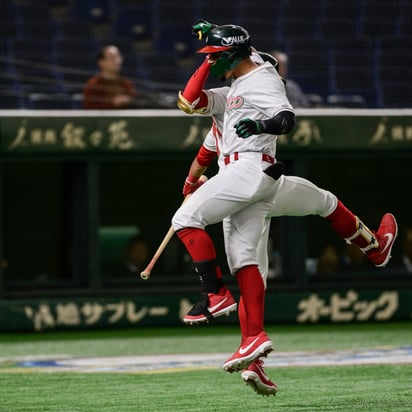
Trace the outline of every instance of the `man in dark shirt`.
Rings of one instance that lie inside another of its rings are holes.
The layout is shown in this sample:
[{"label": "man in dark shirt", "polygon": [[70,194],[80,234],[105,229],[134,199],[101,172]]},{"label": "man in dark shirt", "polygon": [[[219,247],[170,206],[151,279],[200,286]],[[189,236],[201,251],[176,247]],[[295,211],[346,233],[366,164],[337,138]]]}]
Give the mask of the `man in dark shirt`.
[{"label": "man in dark shirt", "polygon": [[137,93],[132,83],[127,79],[121,76],[120,73],[122,67],[123,59],[121,53],[117,47],[113,45],[105,45],[99,52],[97,56],[96,61],[100,69],[100,72],[88,80],[83,91],[83,105],[84,109],[126,109],[135,107],[135,100]]}]

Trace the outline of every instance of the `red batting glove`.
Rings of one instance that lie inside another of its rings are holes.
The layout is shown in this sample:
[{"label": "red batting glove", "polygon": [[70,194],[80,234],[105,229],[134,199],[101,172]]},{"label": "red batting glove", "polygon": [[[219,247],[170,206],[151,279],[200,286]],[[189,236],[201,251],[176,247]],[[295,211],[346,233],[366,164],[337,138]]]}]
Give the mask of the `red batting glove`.
[{"label": "red batting glove", "polygon": [[203,180],[199,180],[199,177],[191,176],[189,175],[186,179],[183,188],[183,193],[184,197],[198,189],[204,182]]}]

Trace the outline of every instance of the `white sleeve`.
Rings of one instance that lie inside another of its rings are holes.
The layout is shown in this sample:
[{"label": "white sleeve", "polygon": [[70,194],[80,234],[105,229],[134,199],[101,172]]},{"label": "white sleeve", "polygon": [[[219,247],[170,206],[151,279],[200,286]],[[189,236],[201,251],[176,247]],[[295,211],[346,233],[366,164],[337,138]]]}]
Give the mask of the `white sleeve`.
[{"label": "white sleeve", "polygon": [[216,141],[213,135],[213,132],[211,128],[205,137],[203,142],[203,146],[207,149],[214,152],[217,152],[216,143]]},{"label": "white sleeve", "polygon": [[227,95],[230,89],[227,85],[224,87],[204,90],[204,92],[207,96],[208,100],[208,104],[207,108],[204,112],[204,114],[212,115],[224,113],[226,108],[226,103]]}]

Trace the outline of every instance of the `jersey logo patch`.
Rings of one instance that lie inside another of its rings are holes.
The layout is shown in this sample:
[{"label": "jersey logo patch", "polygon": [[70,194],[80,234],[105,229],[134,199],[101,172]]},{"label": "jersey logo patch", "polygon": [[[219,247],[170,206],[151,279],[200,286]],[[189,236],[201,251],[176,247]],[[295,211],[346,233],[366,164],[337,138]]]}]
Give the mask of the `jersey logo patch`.
[{"label": "jersey logo patch", "polygon": [[240,108],[243,105],[244,101],[244,100],[242,96],[234,96],[229,98],[228,97],[226,104],[226,110],[228,111],[234,109]]}]

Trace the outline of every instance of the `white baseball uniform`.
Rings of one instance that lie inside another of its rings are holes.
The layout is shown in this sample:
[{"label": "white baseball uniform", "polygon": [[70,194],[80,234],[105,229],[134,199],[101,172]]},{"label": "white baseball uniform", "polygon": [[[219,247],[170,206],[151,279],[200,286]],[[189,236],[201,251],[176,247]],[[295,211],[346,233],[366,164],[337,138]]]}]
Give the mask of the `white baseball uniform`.
[{"label": "white baseball uniform", "polygon": [[[337,205],[337,199],[335,195],[328,191],[320,188],[308,180],[300,177],[283,175],[276,181],[272,180],[275,189],[271,202],[263,232],[257,247],[257,260],[266,286],[268,267],[267,243],[269,234],[271,217],[290,216],[298,216],[317,215],[325,217],[331,214],[335,209]],[[213,121],[213,125],[204,140],[203,145],[209,150],[218,153],[218,163],[220,171],[225,167],[224,160],[224,156],[220,148],[222,137],[222,133],[224,122],[223,107],[216,105],[212,115]],[[229,246],[231,242],[232,224],[230,217],[226,217],[223,221],[224,242],[227,256],[228,264],[232,274],[236,271],[236,259],[232,258]],[[215,95],[226,96],[229,90],[229,87],[216,88],[209,91]]]},{"label": "white baseball uniform", "polygon": [[230,216],[230,223],[225,231],[226,251],[233,273],[246,266],[258,264],[257,247],[267,224],[266,217],[271,209],[276,189],[273,179],[263,172],[270,164],[269,157],[274,158],[276,150],[276,136],[268,134],[253,135],[245,139],[240,138],[236,133],[234,125],[241,120],[249,117],[255,119],[268,119],[285,110],[294,111],[286,96],[283,81],[270,63],[265,63],[248,73],[234,80],[226,94],[212,89],[205,91],[208,98],[208,107],[204,114],[215,115],[224,112],[222,136],[219,146],[225,164],[218,173],[201,186],[177,211],[171,220],[175,231],[189,227],[204,229],[208,225],[217,223]]}]

